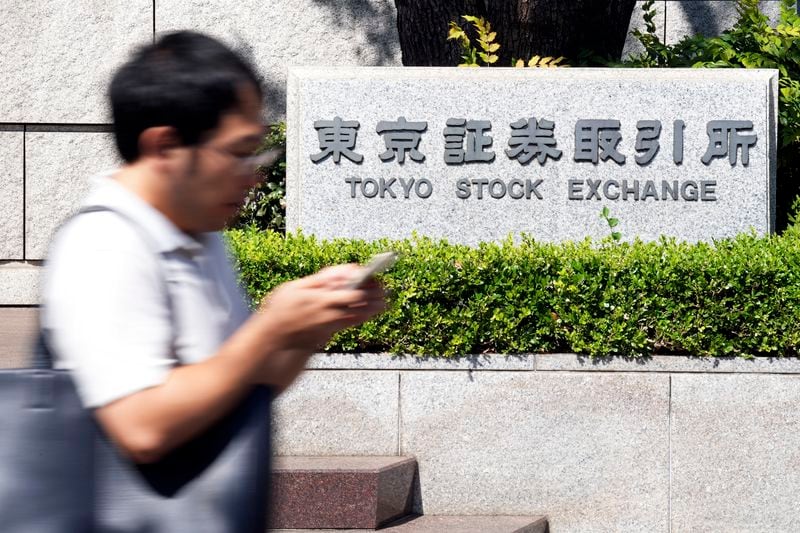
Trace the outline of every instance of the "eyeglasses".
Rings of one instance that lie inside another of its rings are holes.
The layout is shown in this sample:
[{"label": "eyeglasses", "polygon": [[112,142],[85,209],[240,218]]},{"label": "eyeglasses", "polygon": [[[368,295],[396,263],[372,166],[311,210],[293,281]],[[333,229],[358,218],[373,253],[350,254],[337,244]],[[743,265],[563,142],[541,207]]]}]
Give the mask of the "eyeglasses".
[{"label": "eyeglasses", "polygon": [[248,156],[237,156],[220,148],[212,146],[204,146],[236,160],[240,168],[243,173],[252,173],[256,171],[260,168],[268,168],[272,166],[284,155],[285,151],[283,148],[271,148],[259,154]]}]

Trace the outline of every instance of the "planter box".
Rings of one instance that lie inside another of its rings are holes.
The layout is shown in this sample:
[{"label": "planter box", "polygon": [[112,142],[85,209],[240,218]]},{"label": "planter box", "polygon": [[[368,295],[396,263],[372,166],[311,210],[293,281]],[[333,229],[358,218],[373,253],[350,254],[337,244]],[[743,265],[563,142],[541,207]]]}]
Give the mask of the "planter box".
[{"label": "planter box", "polygon": [[[311,359],[308,372],[275,403],[275,453],[279,455],[413,455],[420,465],[414,508],[429,515],[548,515],[552,532],[607,531],[800,531],[800,505],[794,496],[800,483],[800,359],[740,359],[657,356],[642,361],[619,358],[592,360],[572,354],[513,356],[474,356],[456,360],[397,357],[385,354],[320,354]],[[36,319],[36,309],[6,309],[1,329],[6,332],[0,367],[24,366]]]}]

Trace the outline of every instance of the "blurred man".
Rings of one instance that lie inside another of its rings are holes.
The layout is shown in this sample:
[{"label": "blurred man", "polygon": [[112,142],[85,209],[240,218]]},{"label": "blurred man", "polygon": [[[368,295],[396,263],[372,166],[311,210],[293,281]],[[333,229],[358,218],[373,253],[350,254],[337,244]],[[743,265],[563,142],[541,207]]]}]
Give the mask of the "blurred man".
[{"label": "blurred man", "polygon": [[166,35],[141,50],[115,74],[110,89],[116,143],[124,165],[101,178],[83,206],[104,206],[114,210],[80,214],[60,229],[51,246],[43,294],[42,321],[60,367],[72,370],[81,397],[117,446],[138,463],[154,462],[231,411],[255,384],[269,384],[282,391],[298,376],[310,354],[324,345],[337,330],[361,323],[384,309],[383,291],[374,283],[361,290],[344,289],[344,283],[358,267],[344,264],[280,286],[267,297],[257,313],[250,314],[219,232],[236,212],[257,179],[250,156],[263,139],[262,92],[257,76],[245,61],[217,41],[197,33],[182,32]]}]

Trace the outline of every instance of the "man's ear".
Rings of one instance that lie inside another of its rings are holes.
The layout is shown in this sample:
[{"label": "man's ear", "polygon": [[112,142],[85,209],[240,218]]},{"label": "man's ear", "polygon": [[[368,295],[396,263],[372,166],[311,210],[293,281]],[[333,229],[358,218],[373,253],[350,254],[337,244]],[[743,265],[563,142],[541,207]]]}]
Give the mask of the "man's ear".
[{"label": "man's ear", "polygon": [[140,135],[138,142],[140,157],[153,157],[160,158],[165,156],[169,150],[182,146],[181,145],[180,139],[174,127],[168,126],[159,126],[145,129]]}]

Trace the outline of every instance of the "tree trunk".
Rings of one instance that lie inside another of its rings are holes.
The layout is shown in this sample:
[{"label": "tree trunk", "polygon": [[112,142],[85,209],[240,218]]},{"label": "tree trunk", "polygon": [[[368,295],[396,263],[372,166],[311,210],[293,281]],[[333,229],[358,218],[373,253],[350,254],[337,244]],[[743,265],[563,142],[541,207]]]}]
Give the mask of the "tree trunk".
[{"label": "tree trunk", "polygon": [[398,18],[398,28],[404,65],[411,66],[433,65],[452,66],[460,62],[461,50],[455,42],[446,40],[449,21],[458,21],[464,28],[468,27],[460,17],[465,14],[483,16],[491,23],[500,45],[498,66],[511,66],[513,59],[527,59],[534,55],[549,56],[564,56],[574,61],[583,49],[600,56],[618,60],[622,53],[635,0],[395,0]]},{"label": "tree trunk", "polygon": [[395,0],[399,36],[404,66],[454,66],[461,62],[461,50],[457,43],[447,40],[448,26],[450,21],[463,22],[461,15],[478,13],[483,7],[483,0]]}]

